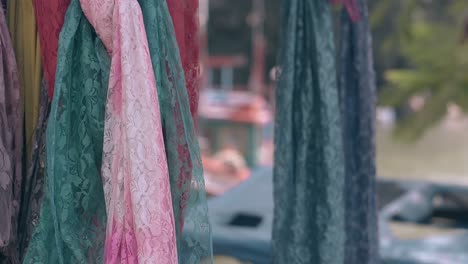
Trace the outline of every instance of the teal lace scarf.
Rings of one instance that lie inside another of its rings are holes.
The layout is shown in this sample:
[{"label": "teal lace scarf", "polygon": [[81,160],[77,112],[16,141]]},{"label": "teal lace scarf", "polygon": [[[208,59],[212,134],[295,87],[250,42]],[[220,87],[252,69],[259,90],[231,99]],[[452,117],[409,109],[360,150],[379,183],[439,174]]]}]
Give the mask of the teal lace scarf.
[{"label": "teal lace scarf", "polygon": [[340,45],[339,56],[339,82],[342,116],[344,131],[346,174],[345,186],[346,204],[346,237],[345,264],[370,264],[379,262],[378,254],[379,246],[377,224],[376,177],[375,154],[375,131],[374,127],[376,100],[375,76],[373,66],[372,44],[369,26],[367,4],[366,0],[356,0],[360,19],[353,21],[352,17],[343,9],[339,26]]},{"label": "teal lace scarf", "polygon": [[272,237],[273,241],[273,262],[278,264],[289,263],[299,264],[322,263],[339,264],[344,262],[345,240],[345,205],[344,196],[345,166],[342,137],[342,127],[336,76],[334,36],[331,13],[328,0],[284,0],[283,7],[281,66],[282,72],[276,92],[275,162],[274,173],[274,224]]},{"label": "teal lace scarf", "polygon": [[105,105],[110,65],[110,61],[105,49],[83,14],[78,0],[73,0],[67,12],[59,43],[55,93],[52,103],[46,138],[46,149],[47,161],[46,165],[45,196],[43,201],[38,225],[34,233],[23,263],[56,263],[60,264],[79,263],[102,263],[103,248],[106,233],[105,231],[106,215],[102,184],[100,176]]}]

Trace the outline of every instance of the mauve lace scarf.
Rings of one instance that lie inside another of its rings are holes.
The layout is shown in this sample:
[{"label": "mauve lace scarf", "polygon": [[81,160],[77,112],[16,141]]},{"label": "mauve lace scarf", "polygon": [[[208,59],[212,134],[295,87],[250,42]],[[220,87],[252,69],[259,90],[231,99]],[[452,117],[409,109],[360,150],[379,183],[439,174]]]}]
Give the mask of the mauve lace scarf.
[{"label": "mauve lace scarf", "polygon": [[0,65],[1,69],[0,82],[0,263],[19,263],[19,256],[17,250],[17,224],[20,207],[22,177],[23,119],[23,108],[16,61],[9,32],[7,26],[4,12],[0,12]]}]

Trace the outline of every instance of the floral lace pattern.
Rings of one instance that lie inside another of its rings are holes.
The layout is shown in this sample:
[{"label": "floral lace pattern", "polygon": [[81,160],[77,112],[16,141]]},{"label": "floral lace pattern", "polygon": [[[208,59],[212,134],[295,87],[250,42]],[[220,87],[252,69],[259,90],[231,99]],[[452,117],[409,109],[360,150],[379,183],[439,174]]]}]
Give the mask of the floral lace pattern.
[{"label": "floral lace pattern", "polygon": [[52,99],[55,85],[55,79],[57,60],[57,54],[59,42],[59,35],[63,26],[65,14],[71,0],[33,0],[36,18],[37,28],[39,36],[42,59],[42,64],[44,75],[48,88],[48,97]]},{"label": "floral lace pattern", "polygon": [[102,160],[103,134],[106,101],[110,63],[110,59],[105,49],[81,10],[79,0],[72,0],[66,14],[64,25],[60,36],[55,89],[46,134],[46,166],[45,193],[42,203],[39,221],[29,245],[23,264],[50,263],[65,264],[76,263],[102,263],[106,225],[106,212],[102,181],[100,175]]},{"label": "floral lace pattern", "polygon": [[187,90],[190,103],[190,109],[194,120],[196,123],[199,95],[200,67],[199,64],[199,44],[198,27],[199,23],[198,18],[198,0],[168,0],[167,3],[173,22],[179,48],[180,56],[183,66]]},{"label": "floral lace pattern", "polygon": [[26,250],[34,230],[38,223],[40,208],[44,191],[45,164],[46,160],[45,147],[47,121],[50,108],[47,86],[43,80],[41,87],[41,93],[39,103],[40,107],[38,120],[36,129],[33,137],[30,161],[27,172],[22,184],[23,188],[18,226],[18,232],[19,252],[20,256],[24,256]]},{"label": "floral lace pattern", "polygon": [[137,0],[81,0],[83,10],[105,44],[112,57],[106,113],[102,175],[103,179],[108,215],[108,219],[105,258],[105,263],[178,263],[177,256],[176,237],[169,178],[163,138],[158,97],[141,10]]},{"label": "floral lace pattern", "polygon": [[376,97],[375,76],[373,66],[372,43],[368,19],[367,0],[357,0],[361,18],[354,22],[345,10],[342,11],[340,25],[340,54],[339,58],[340,70],[339,78],[340,100],[343,124],[346,172],[345,184],[346,206],[346,235],[345,264],[352,264],[357,263],[370,264],[379,263],[379,244],[377,223],[378,221],[376,189],[375,140],[374,122],[375,118]]},{"label": "floral lace pattern", "polygon": [[281,264],[286,263],[304,264],[317,263],[344,263],[345,239],[345,203],[344,198],[345,164],[342,138],[343,134],[339,104],[339,96],[336,78],[335,51],[332,19],[328,1],[320,0],[291,0],[283,2],[283,17],[281,63],[282,71],[276,94],[274,193],[274,220],[272,237],[273,249],[273,263]]},{"label": "floral lace pattern", "polygon": [[19,256],[17,250],[17,224],[21,195],[22,169],[23,114],[22,101],[16,62],[13,48],[4,13],[0,12],[0,76],[0,217],[0,263],[19,263]]},{"label": "floral lace pattern", "polygon": [[212,262],[211,227],[209,223],[203,172],[199,147],[190,110],[190,103],[185,82],[185,78],[173,25],[171,17],[165,0],[138,0],[142,10],[146,31],[152,34],[147,34],[150,52],[157,84],[163,129],[170,180],[177,236],[177,244],[179,263],[190,264],[198,264],[203,261]]}]

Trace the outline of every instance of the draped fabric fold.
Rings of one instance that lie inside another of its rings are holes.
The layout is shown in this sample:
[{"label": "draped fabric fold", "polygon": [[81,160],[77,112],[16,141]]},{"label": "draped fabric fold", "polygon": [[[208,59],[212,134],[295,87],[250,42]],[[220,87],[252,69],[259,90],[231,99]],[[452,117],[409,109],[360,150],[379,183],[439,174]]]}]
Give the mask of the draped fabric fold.
[{"label": "draped fabric fold", "polygon": [[39,115],[36,129],[34,133],[29,163],[22,185],[22,189],[19,221],[18,226],[18,234],[19,252],[20,256],[24,256],[26,250],[34,230],[38,223],[40,208],[44,191],[45,163],[46,159],[45,152],[46,128],[50,107],[50,103],[47,92],[47,86],[43,80],[41,87],[41,93],[39,103]]},{"label": "draped fabric fold", "polygon": [[50,98],[52,98],[55,84],[55,79],[57,59],[57,54],[60,30],[61,31],[64,21],[65,14],[71,0],[33,0],[36,18],[37,27],[40,43],[44,75],[48,88],[48,94]]},{"label": "draped fabric fold", "polygon": [[23,263],[56,263],[60,264],[79,263],[102,263],[106,225],[106,209],[100,172],[102,160],[103,134],[105,110],[110,64],[110,59],[103,45],[82,12],[79,0],[72,0],[67,12],[59,43],[55,89],[46,134],[46,167],[45,192],[41,207],[39,222],[31,240]]},{"label": "draped fabric fold", "polygon": [[21,229],[20,254],[24,255],[34,230],[38,222],[40,207],[44,190],[45,165],[46,161],[45,152],[46,130],[48,118],[50,110],[50,101],[52,100],[55,82],[59,36],[64,22],[65,14],[70,3],[70,0],[33,0],[36,23],[40,46],[43,74],[43,79],[39,101],[39,109],[36,127],[31,145],[27,175],[24,182],[24,190],[21,207],[21,216],[19,229]]},{"label": "draped fabric fold", "polygon": [[358,0],[328,0],[333,4],[340,4],[344,5],[345,8],[348,13],[349,16],[352,21],[356,21],[360,19],[360,10],[358,2]]},{"label": "draped fabric fold", "polygon": [[340,25],[340,52],[339,59],[340,67],[339,82],[343,124],[346,162],[346,178],[345,183],[346,205],[346,238],[345,263],[353,264],[358,263],[369,264],[378,263],[378,245],[376,189],[375,144],[374,146],[375,134],[374,123],[375,117],[376,95],[375,79],[373,65],[372,44],[368,18],[367,4],[366,0],[357,0],[360,20],[354,22],[346,11],[342,11]]},{"label": "draped fabric fold", "polygon": [[174,217],[167,163],[162,131],[158,95],[140,6],[136,0],[80,0],[84,12],[111,54],[112,58],[106,112],[102,174],[106,199],[108,218],[105,257],[105,263],[169,263],[173,264],[178,263]]},{"label": "draped fabric fold", "polygon": [[32,144],[32,139],[36,126],[39,109],[40,88],[42,79],[40,49],[38,36],[36,26],[35,16],[32,1],[18,0],[8,0],[7,16],[8,24],[17,61],[20,83],[24,96],[24,117],[25,129],[24,133],[26,141],[27,158],[29,154]]},{"label": "draped fabric fold", "polygon": [[199,0],[168,0],[167,3],[173,22],[179,49],[181,59],[185,75],[186,85],[190,103],[190,109],[195,123],[196,122],[198,106],[199,94],[200,69],[199,60],[199,25],[198,14]]},{"label": "draped fabric fold", "polygon": [[328,1],[322,0],[283,0],[283,17],[281,61],[282,71],[276,94],[275,155],[274,180],[274,221],[272,237],[273,249],[273,263],[294,263],[298,264],[321,263],[344,263],[345,227],[344,189],[345,171],[338,89],[336,79],[334,35],[331,14]]},{"label": "draped fabric fold", "polygon": [[146,31],[152,34],[147,34],[150,52],[157,84],[163,129],[170,180],[176,226],[179,263],[190,264],[197,264],[203,261],[212,262],[211,227],[209,223],[203,172],[199,147],[190,110],[190,103],[187,91],[183,69],[173,25],[166,1],[162,0],[138,0],[142,10]]},{"label": "draped fabric fold", "polygon": [[23,123],[23,107],[16,62],[12,42],[10,38],[4,13],[0,11],[0,102],[0,217],[0,263],[10,263],[14,264],[19,263],[19,255],[17,249],[18,238],[17,235],[17,225],[21,195],[22,171]]}]

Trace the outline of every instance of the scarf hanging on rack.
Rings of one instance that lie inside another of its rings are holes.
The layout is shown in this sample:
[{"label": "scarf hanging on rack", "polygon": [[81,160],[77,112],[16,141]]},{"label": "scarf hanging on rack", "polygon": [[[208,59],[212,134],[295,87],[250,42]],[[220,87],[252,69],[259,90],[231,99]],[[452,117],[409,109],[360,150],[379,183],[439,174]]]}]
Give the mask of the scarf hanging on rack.
[{"label": "scarf hanging on rack", "polygon": [[48,94],[50,99],[52,99],[55,83],[55,79],[57,59],[57,54],[59,38],[59,35],[63,25],[66,11],[70,3],[70,0],[33,0],[35,11],[37,25],[37,29],[39,34],[44,75],[48,88]]},{"label": "scarf hanging on rack", "polygon": [[178,263],[177,257],[176,236],[168,171],[163,138],[158,95],[140,6],[136,0],[80,0],[84,12],[103,42],[112,57],[106,113],[102,174],[108,214],[107,233],[104,263],[162,263],[173,264]]},{"label": "scarf hanging on rack", "polygon": [[38,223],[39,214],[44,190],[44,183],[46,156],[45,152],[46,130],[50,107],[50,102],[53,94],[53,90],[55,82],[55,76],[59,35],[62,28],[66,10],[69,4],[69,0],[33,0],[36,18],[37,28],[41,45],[42,64],[44,71],[44,79],[41,86],[41,92],[39,100],[39,114],[32,142],[27,173],[23,182],[23,190],[21,202],[21,210],[19,226],[19,247],[20,255],[24,256],[27,247],[32,236],[34,230]]},{"label": "scarf hanging on rack", "polygon": [[210,262],[212,258],[211,235],[211,228],[208,218],[208,212],[200,151],[194,128],[193,120],[191,116],[189,99],[187,93],[176,37],[174,33],[174,29],[166,1],[139,0],[143,15],[146,31],[152,33],[147,35],[158,91],[167,157],[176,226],[179,263],[190,264],[197,264],[206,259]]},{"label": "scarf hanging on rack", "polygon": [[106,231],[106,209],[100,172],[102,159],[104,119],[110,64],[110,59],[103,45],[82,12],[79,0],[72,0],[67,12],[59,43],[55,89],[46,134],[46,150],[47,160],[46,167],[45,194],[42,202],[39,223],[34,232],[23,263],[27,264],[40,263],[55,263],[59,264],[78,263],[103,263],[103,253]]},{"label": "scarf hanging on rack", "polygon": [[378,245],[376,189],[375,144],[374,146],[375,135],[374,126],[376,99],[375,79],[373,66],[372,45],[368,19],[367,2],[363,0],[357,0],[360,19],[356,21],[344,10],[341,15],[340,27],[340,53],[339,58],[340,68],[339,81],[344,133],[346,172],[345,188],[346,200],[346,236],[345,263],[350,264],[364,263],[369,264],[378,263]]},{"label": "scarf hanging on rack", "polygon": [[21,91],[18,78],[17,66],[13,49],[4,14],[2,11],[0,14],[0,53],[1,65],[0,86],[0,263],[10,263],[14,264],[19,263],[19,255],[17,251],[17,225],[21,195],[22,174],[23,120],[23,106],[21,96]]},{"label": "scarf hanging on rack", "polygon": [[173,22],[179,48],[180,56],[184,70],[186,85],[190,103],[190,108],[195,124],[197,119],[197,114],[199,95],[200,72],[199,57],[199,25],[198,14],[199,0],[168,0],[167,3]]},{"label": "scarf hanging on rack", "polygon": [[34,230],[38,223],[39,214],[44,190],[45,164],[46,160],[45,150],[46,132],[47,123],[50,107],[50,103],[47,92],[47,86],[44,80],[41,86],[41,93],[39,103],[39,115],[35,132],[33,137],[30,161],[22,185],[22,194],[18,227],[18,234],[19,252],[20,256],[24,256],[26,250]]},{"label": "scarf hanging on rack", "polygon": [[345,212],[343,192],[344,188],[345,170],[338,88],[336,81],[335,52],[332,19],[328,1],[324,0],[283,0],[283,17],[281,63],[282,71],[276,94],[275,162],[274,173],[274,196],[273,255],[273,263],[294,263],[298,264],[321,263],[344,263],[345,227],[344,216]]},{"label": "scarf hanging on rack", "polygon": [[39,104],[40,90],[42,78],[41,67],[40,49],[38,36],[36,28],[35,16],[32,1],[18,0],[9,0],[7,12],[8,24],[17,60],[19,76],[24,98],[24,106],[25,132],[27,158],[29,157],[32,141],[33,134],[35,130],[39,111]]}]

